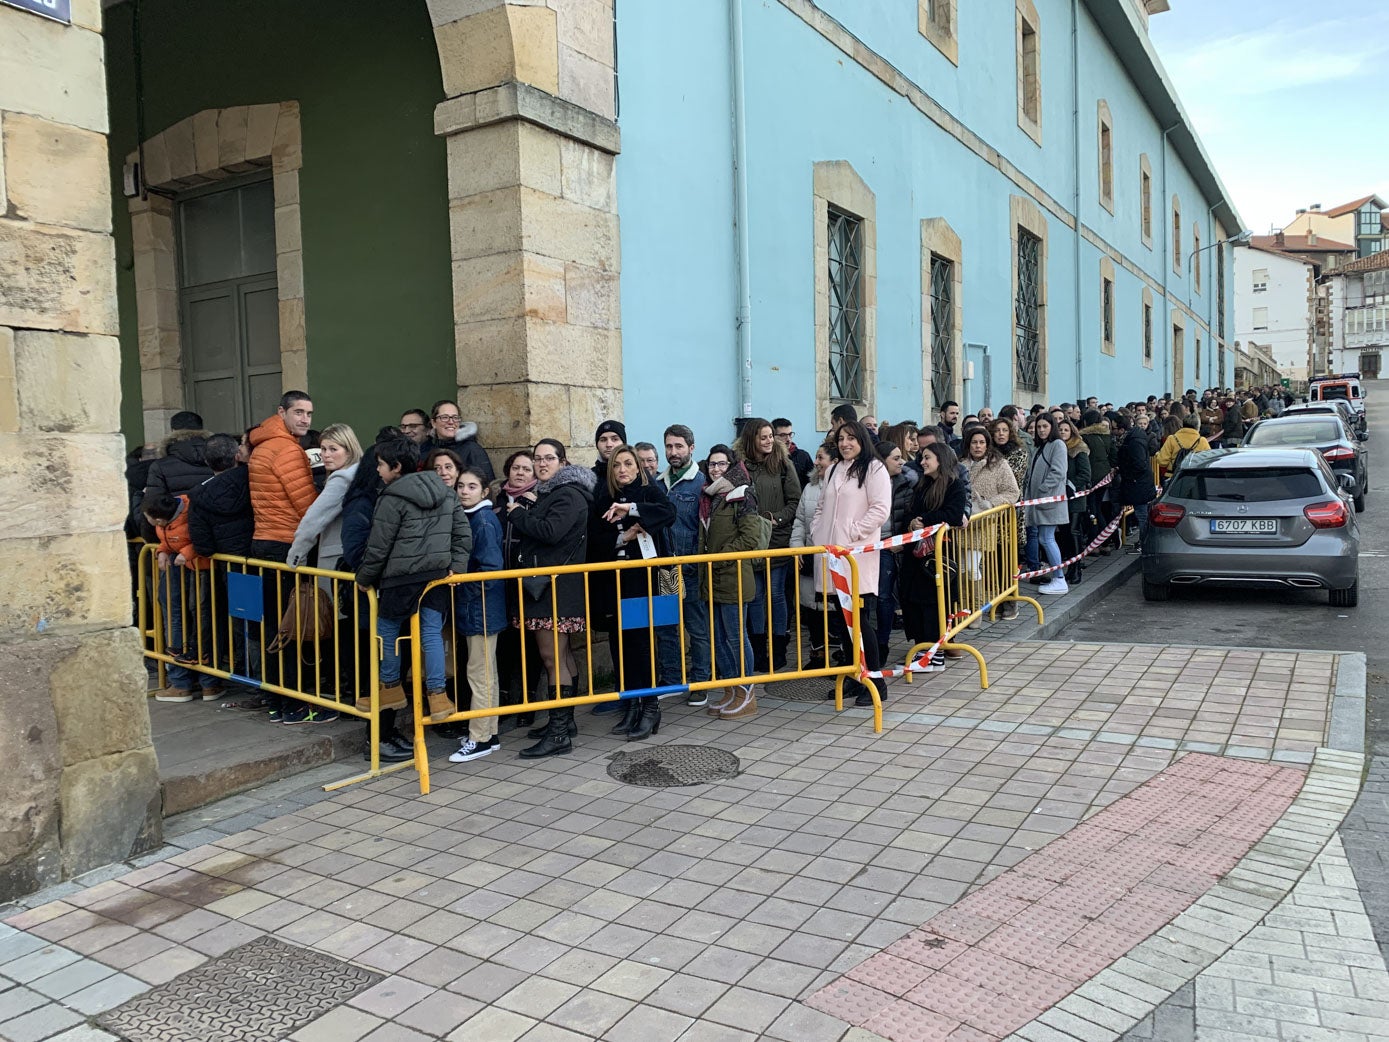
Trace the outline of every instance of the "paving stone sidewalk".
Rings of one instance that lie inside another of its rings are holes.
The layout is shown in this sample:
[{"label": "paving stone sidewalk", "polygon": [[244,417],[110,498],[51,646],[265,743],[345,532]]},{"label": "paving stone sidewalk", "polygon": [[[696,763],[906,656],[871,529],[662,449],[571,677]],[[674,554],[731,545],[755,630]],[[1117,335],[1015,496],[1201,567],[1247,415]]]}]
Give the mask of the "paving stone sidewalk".
[{"label": "paving stone sidewalk", "polygon": [[289,1035],[297,1042],[406,1042],[427,1039],[609,1039],[615,1042],[762,1038],[801,1042],[866,1036],[801,1001],[961,901],[1191,752],[1301,771],[1323,739],[1336,670],[1335,654],[994,642],[986,647],[994,684],[981,693],[972,660],[956,660],[946,673],[891,686],[887,730],[875,737],[864,709],[836,715],[824,701],[765,698],[758,717],[731,723],[671,705],[655,744],[711,746],[737,754],[743,772],[716,784],[654,790],[624,784],[609,776],[610,757],[633,747],[605,736],[609,718],[586,715],[573,756],[519,762],[510,736],[502,753],[462,766],[434,760],[434,792],[421,799],[409,772],[388,776],[263,821],[253,813],[197,836],[204,844],[11,917],[0,940],[0,1039],[87,1042],[110,1038],[88,1019],[264,935],[316,950],[382,974],[384,979]]}]

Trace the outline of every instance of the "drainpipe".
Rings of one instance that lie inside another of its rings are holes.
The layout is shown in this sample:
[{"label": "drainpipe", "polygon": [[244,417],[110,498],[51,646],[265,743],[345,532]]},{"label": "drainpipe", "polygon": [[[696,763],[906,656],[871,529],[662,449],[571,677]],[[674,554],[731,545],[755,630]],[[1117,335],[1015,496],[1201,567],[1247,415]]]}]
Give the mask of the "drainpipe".
[{"label": "drainpipe", "polygon": [[751,327],[751,303],[747,201],[745,91],[742,0],[729,0],[730,32],[730,60],[732,75],[732,114],[735,248],[734,259],[737,290],[737,309],[735,320],[741,382],[741,417],[751,417],[753,406],[753,385]]},{"label": "drainpipe", "polygon": [[1079,103],[1078,0],[1071,0],[1072,85],[1073,89],[1073,127],[1075,162],[1075,183],[1073,212],[1075,221],[1074,238],[1074,253],[1075,281],[1074,286],[1076,334],[1076,353],[1075,362],[1076,392],[1075,401],[1082,402],[1084,397],[1083,360],[1085,346],[1081,334],[1082,325],[1081,192],[1081,157]]},{"label": "drainpipe", "polygon": [[[1164,328],[1161,334],[1165,345],[1171,336],[1171,303],[1169,295],[1169,280],[1171,269],[1172,239],[1171,202],[1168,190],[1167,167],[1168,135],[1182,124],[1176,123],[1163,130],[1161,159],[1162,197],[1165,229],[1164,238],[1163,296],[1164,310]],[[1173,376],[1170,352],[1164,349],[1164,383],[1170,388]],[[1174,394],[1181,394],[1180,390],[1174,389]]]},{"label": "drainpipe", "polygon": [[[1206,366],[1207,374],[1213,372],[1212,363],[1218,356],[1219,348],[1214,317],[1214,291],[1207,291],[1205,295],[1207,327],[1206,332],[1208,347],[1206,354]],[[1220,242],[1220,237],[1214,231],[1213,211],[1226,200],[1222,199],[1208,209],[1207,221],[1204,230],[1211,243]],[[1224,246],[1220,245],[1213,248],[1212,256],[1207,267],[1208,272],[1218,261],[1216,254],[1223,254]],[[1204,381],[1207,388],[1214,386],[1214,381],[1207,376]],[[1200,287],[1193,279],[1193,288],[1199,291]],[[1213,273],[1209,285],[1214,286]]]}]

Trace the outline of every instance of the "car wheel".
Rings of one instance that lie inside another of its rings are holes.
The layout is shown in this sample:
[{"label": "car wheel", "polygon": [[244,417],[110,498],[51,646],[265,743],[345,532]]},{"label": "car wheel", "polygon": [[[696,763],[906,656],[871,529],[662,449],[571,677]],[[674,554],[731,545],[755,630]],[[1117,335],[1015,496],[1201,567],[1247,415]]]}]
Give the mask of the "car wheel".
[{"label": "car wheel", "polygon": [[1335,589],[1329,590],[1329,605],[1335,607],[1354,607],[1358,605],[1358,579],[1345,589]]},{"label": "car wheel", "polygon": [[1365,493],[1361,492],[1353,497],[1353,502],[1356,513],[1364,512],[1365,508]]},{"label": "car wheel", "polygon": [[1163,602],[1168,600],[1170,596],[1170,585],[1166,583],[1154,583],[1144,579],[1142,583],[1142,591],[1145,601],[1154,602]]}]

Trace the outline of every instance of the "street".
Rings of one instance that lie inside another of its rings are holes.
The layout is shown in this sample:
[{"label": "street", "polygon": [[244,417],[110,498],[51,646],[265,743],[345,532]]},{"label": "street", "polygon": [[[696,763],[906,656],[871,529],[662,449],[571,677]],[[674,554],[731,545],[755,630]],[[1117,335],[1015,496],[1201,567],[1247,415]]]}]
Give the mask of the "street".
[{"label": "street", "polygon": [[1110,641],[1119,633],[1123,639],[1167,644],[1251,648],[1317,649],[1363,652],[1367,657],[1366,753],[1371,757],[1367,783],[1341,834],[1381,948],[1389,954],[1389,862],[1383,854],[1389,832],[1389,660],[1389,619],[1381,608],[1389,584],[1389,516],[1389,383],[1373,382],[1367,385],[1371,492],[1364,512],[1356,517],[1361,531],[1360,604],[1354,609],[1329,608],[1325,591],[1216,589],[1174,590],[1170,602],[1145,603],[1137,574],[1064,631],[1058,639],[1074,641]]}]

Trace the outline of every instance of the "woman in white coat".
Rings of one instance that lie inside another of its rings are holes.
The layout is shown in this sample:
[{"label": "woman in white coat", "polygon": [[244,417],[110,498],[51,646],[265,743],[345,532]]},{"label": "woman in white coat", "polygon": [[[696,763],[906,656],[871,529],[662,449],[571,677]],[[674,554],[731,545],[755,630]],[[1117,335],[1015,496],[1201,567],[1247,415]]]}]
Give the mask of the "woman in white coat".
[{"label": "woman in white coat", "polygon": [[[881,527],[891,513],[891,479],[884,464],[877,458],[872,438],[862,424],[856,421],[840,426],[835,441],[839,459],[830,468],[823,482],[820,500],[815,510],[812,526],[813,545],[833,545],[846,546],[879,540]],[[856,555],[859,587],[861,626],[865,634],[862,643],[865,662],[870,672],[881,669],[876,638],[871,633],[872,621],[876,620],[879,567],[877,551]],[[858,681],[851,681],[858,692],[855,705],[872,706],[872,696]],[[826,569],[816,568],[816,589],[823,592],[827,577]],[[885,696],[885,684],[881,678],[874,678],[880,697]],[[832,609],[837,604],[832,594],[826,599]],[[831,619],[842,621],[842,613],[832,613]]]}]

